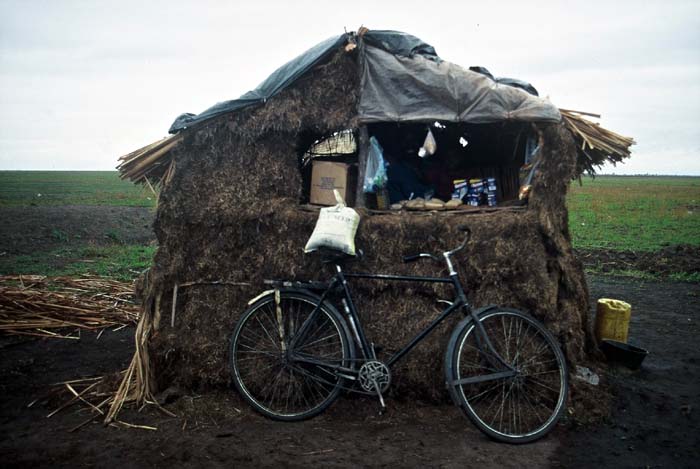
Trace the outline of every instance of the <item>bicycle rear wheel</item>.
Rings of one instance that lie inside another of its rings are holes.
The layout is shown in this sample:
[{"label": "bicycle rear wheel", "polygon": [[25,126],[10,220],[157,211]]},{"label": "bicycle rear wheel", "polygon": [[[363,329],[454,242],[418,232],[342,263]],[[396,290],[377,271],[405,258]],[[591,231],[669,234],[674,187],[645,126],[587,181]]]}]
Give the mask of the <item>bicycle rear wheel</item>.
[{"label": "bicycle rear wheel", "polygon": [[465,379],[487,376],[508,370],[492,354],[482,351],[476,342],[480,339],[475,323],[468,318],[457,326],[448,346],[445,366],[448,388],[453,399],[480,430],[495,440],[511,443],[526,443],[541,438],[553,428],[564,409],[568,388],[568,375],[564,356],[551,334],[537,321],[530,316],[516,310],[500,308],[483,313],[480,318],[488,337],[498,354],[519,373],[514,376],[464,383]]},{"label": "bicycle rear wheel", "polygon": [[[354,350],[348,338],[347,327],[336,309],[326,303],[321,306],[300,340],[297,335],[301,326],[319,304],[319,297],[303,291],[280,291],[278,298],[274,292],[262,297],[243,313],[232,334],[230,346],[230,358],[234,385],[246,401],[256,410],[266,416],[274,419],[292,421],[309,418],[325,410],[339,395],[343,380],[333,372],[333,366],[351,367]],[[303,356],[305,361],[301,362],[291,359],[294,355]]]}]

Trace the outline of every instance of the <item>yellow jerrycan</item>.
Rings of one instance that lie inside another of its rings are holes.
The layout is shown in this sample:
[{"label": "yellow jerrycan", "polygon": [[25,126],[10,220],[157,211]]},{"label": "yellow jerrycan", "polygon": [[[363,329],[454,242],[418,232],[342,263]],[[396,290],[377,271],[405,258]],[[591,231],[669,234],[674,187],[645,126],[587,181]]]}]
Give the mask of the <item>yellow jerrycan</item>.
[{"label": "yellow jerrycan", "polygon": [[598,342],[604,339],[608,339],[620,342],[627,343],[628,337],[629,324],[631,315],[631,305],[623,301],[614,299],[602,298],[597,301],[597,310],[594,333]]}]

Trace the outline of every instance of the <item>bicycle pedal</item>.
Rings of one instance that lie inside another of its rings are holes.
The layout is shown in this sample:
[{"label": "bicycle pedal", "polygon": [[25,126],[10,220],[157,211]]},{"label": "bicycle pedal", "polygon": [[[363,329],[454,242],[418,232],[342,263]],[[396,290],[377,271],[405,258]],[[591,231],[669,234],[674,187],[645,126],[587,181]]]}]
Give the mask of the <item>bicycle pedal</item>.
[{"label": "bicycle pedal", "polygon": [[385,414],[387,410],[387,407],[384,401],[382,396],[380,394],[380,404],[378,412],[378,415],[381,416]]}]

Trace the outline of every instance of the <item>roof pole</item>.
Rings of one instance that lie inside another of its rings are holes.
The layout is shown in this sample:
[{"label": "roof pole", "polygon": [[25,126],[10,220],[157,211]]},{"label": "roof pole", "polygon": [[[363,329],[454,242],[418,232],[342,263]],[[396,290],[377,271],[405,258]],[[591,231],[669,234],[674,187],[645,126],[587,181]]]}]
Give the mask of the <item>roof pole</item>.
[{"label": "roof pole", "polygon": [[357,144],[358,154],[358,174],[356,188],[355,206],[359,208],[365,208],[366,206],[365,195],[363,190],[363,186],[365,177],[367,160],[369,151],[369,139],[368,130],[366,125],[360,125],[358,132]]}]

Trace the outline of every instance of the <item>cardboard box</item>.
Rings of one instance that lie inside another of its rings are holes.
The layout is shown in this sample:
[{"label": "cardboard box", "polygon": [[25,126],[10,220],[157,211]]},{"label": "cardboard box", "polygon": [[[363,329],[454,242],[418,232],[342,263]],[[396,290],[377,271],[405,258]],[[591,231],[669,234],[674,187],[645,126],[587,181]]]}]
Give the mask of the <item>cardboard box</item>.
[{"label": "cardboard box", "polygon": [[333,193],[333,189],[337,189],[346,202],[347,206],[354,206],[354,202],[356,187],[356,167],[345,163],[322,161],[313,161],[310,194],[310,203],[313,204],[331,206],[337,204]]}]

